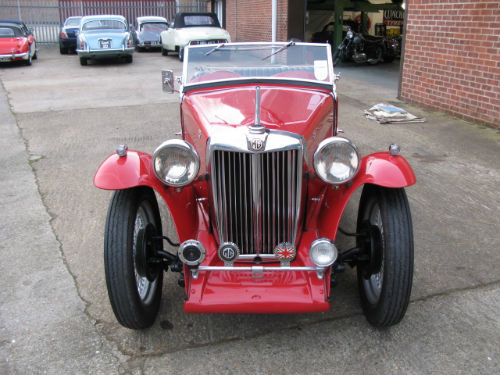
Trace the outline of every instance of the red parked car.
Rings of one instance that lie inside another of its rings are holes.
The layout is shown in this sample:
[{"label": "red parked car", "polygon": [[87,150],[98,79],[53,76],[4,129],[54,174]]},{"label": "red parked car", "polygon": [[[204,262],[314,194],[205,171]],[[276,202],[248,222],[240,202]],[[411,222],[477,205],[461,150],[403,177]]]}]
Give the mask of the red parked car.
[{"label": "red parked car", "polygon": [[[106,281],[112,308],[118,321],[127,328],[141,329],[152,325],[159,309],[164,271],[180,272],[179,284],[185,287],[184,310],[189,313],[269,313],[320,312],[329,310],[335,276],[347,265],[356,266],[363,309],[369,322],[376,326],[388,326],[399,322],[405,314],[411,290],[413,265],[413,239],[410,209],[404,188],[415,183],[415,174],[394,143],[388,151],[362,156],[353,142],[337,134],[338,106],[330,44],[290,43],[232,43],[186,47],[183,74],[180,87],[181,139],[165,140],[152,155],[121,146],[101,164],[94,179],[95,186],[114,191],[107,215],[104,244]],[[362,186],[356,233],[348,233],[339,227],[340,218],[351,195]],[[156,193],[170,210],[180,243],[163,235]],[[356,247],[340,251],[335,243],[338,231],[356,237]],[[173,92],[172,71],[162,71],[163,87]],[[167,249],[178,248],[174,254]]]},{"label": "red parked car", "polygon": [[15,20],[0,20],[0,62],[24,61],[26,65],[31,65],[33,59],[37,59],[37,49],[35,39],[32,32],[23,22]]}]

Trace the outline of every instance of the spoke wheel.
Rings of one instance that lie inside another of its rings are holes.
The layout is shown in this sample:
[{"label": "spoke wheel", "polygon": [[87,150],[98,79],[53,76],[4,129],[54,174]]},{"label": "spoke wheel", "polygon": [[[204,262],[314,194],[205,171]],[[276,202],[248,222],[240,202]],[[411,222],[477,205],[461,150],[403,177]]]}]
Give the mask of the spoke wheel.
[{"label": "spoke wheel", "polygon": [[154,323],[160,304],[163,276],[163,271],[153,264],[148,270],[148,259],[143,257],[152,255],[149,247],[145,250],[143,243],[151,243],[152,237],[161,236],[161,220],[155,196],[150,188],[135,188],[115,192],[111,200],[108,212],[105,231],[104,253],[106,280],[110,301],[115,315],[120,324],[128,328],[137,329],[147,328]]},{"label": "spoke wheel", "polygon": [[411,292],[413,272],[413,239],[411,215],[407,198],[404,189],[394,189],[384,188],[372,185],[366,185],[361,196],[357,227],[358,232],[370,232],[370,241],[358,239],[358,246],[362,247],[370,260],[358,264],[357,270],[358,284],[363,310],[368,321],[373,325],[379,327],[391,326],[399,322],[405,315]]}]

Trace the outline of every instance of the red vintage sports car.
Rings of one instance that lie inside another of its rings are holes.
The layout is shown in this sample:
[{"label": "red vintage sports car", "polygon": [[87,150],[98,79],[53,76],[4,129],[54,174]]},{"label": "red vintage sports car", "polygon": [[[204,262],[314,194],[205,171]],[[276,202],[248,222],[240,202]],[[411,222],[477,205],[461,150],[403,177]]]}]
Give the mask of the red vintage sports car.
[{"label": "red vintage sports car", "polygon": [[[105,271],[110,302],[117,319],[125,328],[142,329],[152,325],[159,309],[164,271],[180,272],[179,284],[185,287],[184,310],[189,313],[283,313],[328,311],[335,277],[347,265],[356,267],[363,310],[369,322],[377,327],[393,325],[402,319],[409,303],[413,268],[413,239],[410,209],[404,188],[415,183],[415,174],[394,143],[388,151],[362,156],[352,141],[338,135],[337,97],[330,44],[290,43],[233,43],[187,47],[180,90],[181,139],[165,140],[152,155],[121,146],[101,164],[94,178],[94,185],[102,189],[115,190],[108,209],[104,243]],[[350,196],[362,186],[356,233],[347,233],[338,226]],[[177,231],[178,244],[162,234],[162,224],[155,192],[162,198],[170,212]],[[338,230],[356,238],[356,247],[340,251],[335,242]],[[173,72],[162,71],[163,87],[173,92]],[[163,247],[164,240],[177,251],[173,254]]]},{"label": "red vintage sports car", "polygon": [[0,20],[0,62],[24,61],[26,65],[31,65],[33,59],[37,59],[37,51],[35,39],[31,30],[30,31],[23,22],[15,20]]}]

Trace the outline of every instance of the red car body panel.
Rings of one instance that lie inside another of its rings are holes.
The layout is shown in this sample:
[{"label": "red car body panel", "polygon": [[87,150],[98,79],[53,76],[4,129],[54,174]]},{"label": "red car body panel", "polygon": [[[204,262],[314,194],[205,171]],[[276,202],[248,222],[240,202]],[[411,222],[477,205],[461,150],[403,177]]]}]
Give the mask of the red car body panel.
[{"label": "red car body panel", "polygon": [[[259,85],[261,89],[261,123],[271,130],[286,131],[302,135],[306,141],[308,154],[307,159],[309,166],[312,161],[312,156],[318,145],[322,140],[334,134],[335,123],[333,114],[336,104],[331,93],[325,90],[277,85]],[[214,125],[234,127],[250,126],[255,118],[255,84],[249,85],[239,85],[223,88],[199,90],[185,95],[182,105],[182,129],[185,140],[193,144],[200,157],[200,173],[206,173],[206,148],[211,129]],[[226,90],[232,90],[229,96]]]},{"label": "red car body panel", "polygon": [[[197,279],[186,277],[186,291],[187,299],[184,305],[185,311],[189,313],[279,313],[316,312],[327,311],[330,306],[327,297],[330,291],[330,278],[319,279],[315,272],[279,271],[264,272],[261,278],[253,278],[251,271],[200,271]],[[201,265],[205,266],[224,266],[223,262],[217,257],[217,246],[214,236],[209,232],[207,207],[198,202],[200,220],[196,239],[204,244],[207,252],[207,257]],[[298,248],[297,257],[294,262],[294,266],[313,266],[308,256],[309,245],[316,237],[315,232],[304,232]],[[279,263],[268,263],[269,266],[279,266]],[[185,275],[190,275],[189,270],[185,267]]]},{"label": "red car body panel", "polygon": [[[405,187],[415,183],[415,176],[407,161],[401,156],[391,156],[388,152],[376,153],[363,157],[357,176],[348,183],[337,187],[325,183],[315,176],[312,161],[315,150],[322,140],[336,134],[336,117],[337,103],[330,90],[297,86],[261,84],[261,123],[271,130],[287,131],[302,135],[307,152],[304,156],[303,179],[303,199],[296,246],[297,256],[292,266],[313,266],[309,256],[310,243],[318,238],[324,237],[335,240],[339,222],[348,200],[356,189],[366,183],[395,188]],[[246,127],[254,124],[256,84],[195,90],[184,95],[181,107],[181,123],[183,138],[194,146],[200,158],[200,173],[194,183],[179,190],[165,185],[154,176],[150,154],[130,150],[125,158],[113,154],[100,165],[93,182],[98,188],[114,190],[145,186],[151,187],[163,197],[171,213],[180,241],[195,239],[203,243],[208,254],[201,266],[222,266],[223,262],[218,257],[216,232],[209,223],[215,223],[210,204],[210,188],[205,176],[207,172],[207,143],[213,126]],[[266,271],[261,278],[254,278],[250,271],[200,271],[197,279],[193,278],[188,268],[184,265],[186,300],[185,311],[191,313],[276,313],[325,311],[329,309],[330,283],[330,272],[325,272],[325,277],[321,280],[314,271]],[[264,267],[278,263],[265,263]]]},{"label": "red car body panel", "polygon": [[141,186],[148,186],[154,189],[164,200],[172,216],[173,221],[177,231],[178,237],[181,242],[194,237],[197,229],[197,214],[194,190],[192,186],[185,187],[181,190],[166,186],[154,175],[152,164],[152,155],[138,151],[128,151],[126,156],[120,157],[116,154],[110,155],[100,166],[94,178],[94,185],[99,188],[107,190],[121,190]]},{"label": "red car body panel", "polygon": [[[6,55],[26,53],[29,51],[29,46],[32,44],[33,40],[29,40],[31,38],[22,37],[15,37],[11,38],[0,38],[0,55]],[[11,60],[12,61],[22,60],[22,57],[12,57]]]},{"label": "red car body panel", "polygon": [[390,188],[401,188],[413,185],[417,180],[411,167],[404,157],[400,156],[392,156],[387,152],[380,152],[365,156],[362,160],[359,171],[351,183],[340,186],[337,190],[327,188],[322,190],[318,198],[315,202],[320,207],[315,207],[315,214],[310,215],[307,227],[318,228],[319,236],[329,238],[335,240],[338,227],[342,214],[351,196],[361,185],[368,184],[372,184]]}]

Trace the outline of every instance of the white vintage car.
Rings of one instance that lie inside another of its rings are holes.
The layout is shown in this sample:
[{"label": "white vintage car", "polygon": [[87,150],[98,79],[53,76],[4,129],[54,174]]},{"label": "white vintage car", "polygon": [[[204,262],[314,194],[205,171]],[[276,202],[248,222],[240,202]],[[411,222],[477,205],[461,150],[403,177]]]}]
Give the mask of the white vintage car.
[{"label": "white vintage car", "polygon": [[177,52],[180,60],[183,61],[184,55],[184,48],[188,45],[213,44],[227,43],[231,41],[229,33],[225,30],[221,28],[217,16],[213,13],[178,13],[174,21],[167,30],[161,32],[160,37],[161,49],[162,55],[166,56],[170,52]]}]

